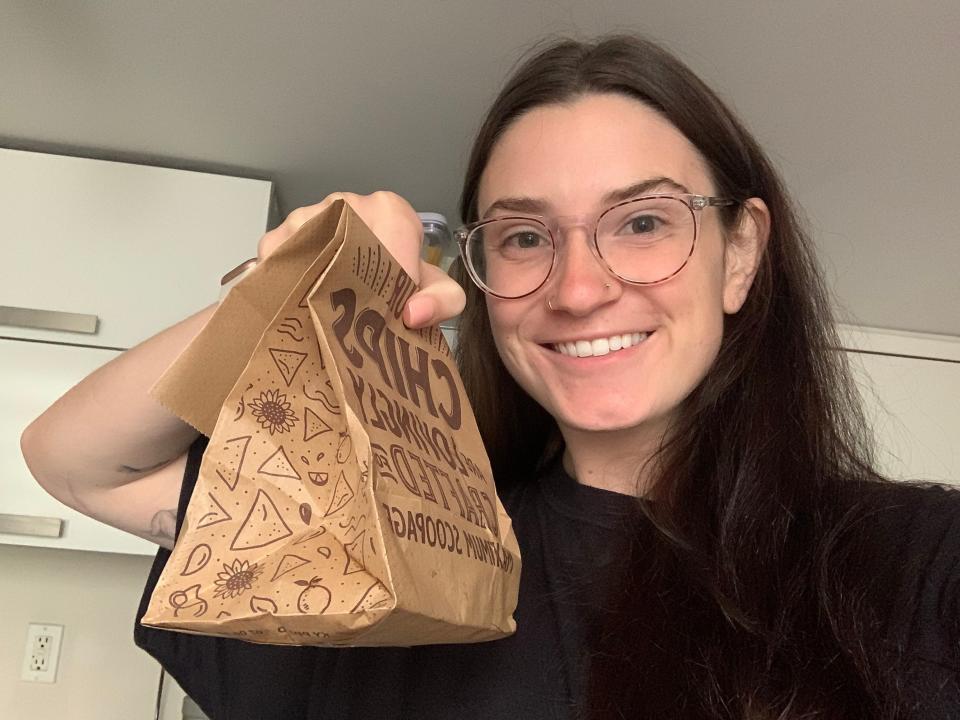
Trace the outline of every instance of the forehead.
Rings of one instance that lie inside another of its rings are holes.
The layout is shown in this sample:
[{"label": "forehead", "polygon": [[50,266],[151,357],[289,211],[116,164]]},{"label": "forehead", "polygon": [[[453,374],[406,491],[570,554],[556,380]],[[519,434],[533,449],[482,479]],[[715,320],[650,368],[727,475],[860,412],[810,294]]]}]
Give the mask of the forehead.
[{"label": "forehead", "polygon": [[590,94],[568,103],[540,106],[517,118],[498,139],[480,181],[477,209],[481,215],[490,204],[503,197],[528,197],[543,200],[551,212],[576,213],[595,210],[602,197],[612,191],[652,177],[668,177],[684,186],[692,193],[712,194],[714,190],[705,162],[699,152],[674,126],[655,111],[637,100],[618,94]]}]

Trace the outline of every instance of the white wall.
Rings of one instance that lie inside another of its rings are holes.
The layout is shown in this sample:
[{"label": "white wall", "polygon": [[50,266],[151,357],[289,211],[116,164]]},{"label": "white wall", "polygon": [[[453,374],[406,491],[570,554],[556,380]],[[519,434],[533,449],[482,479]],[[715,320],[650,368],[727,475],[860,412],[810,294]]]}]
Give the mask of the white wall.
[{"label": "white wall", "polygon": [[[133,644],[132,633],[140,595],[152,560],[147,557],[0,545],[0,717],[4,720],[152,720],[160,669],[156,662]],[[20,677],[29,622],[65,625],[57,682],[53,684],[25,682]],[[178,719],[182,694],[173,683],[165,692],[164,720]]]}]

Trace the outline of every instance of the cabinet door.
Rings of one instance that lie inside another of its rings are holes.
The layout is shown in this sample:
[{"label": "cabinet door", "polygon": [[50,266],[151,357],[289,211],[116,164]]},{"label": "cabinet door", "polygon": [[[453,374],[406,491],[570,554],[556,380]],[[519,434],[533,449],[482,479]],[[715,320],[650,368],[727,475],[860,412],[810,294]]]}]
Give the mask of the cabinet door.
[{"label": "cabinet door", "polygon": [[[0,207],[4,208],[0,226],[5,270],[0,290],[0,336],[126,349],[216,300],[222,274],[256,253],[257,241],[266,228],[271,197],[271,182],[164,168],[0,149]],[[72,330],[60,329],[67,321],[77,321]]]},{"label": "cabinet door", "polygon": [[853,370],[858,382],[867,415],[877,440],[877,459],[881,470],[895,479],[913,479],[960,484],[960,363],[949,360],[855,352],[849,354]]},{"label": "cabinet door", "polygon": [[868,421],[872,425],[878,448],[877,459],[881,470],[893,478],[924,480],[960,484],[960,337],[841,325],[838,329],[860,389]]},{"label": "cabinet door", "polygon": [[43,518],[62,521],[62,537],[48,537],[26,534],[0,532],[0,543],[136,554],[155,554],[156,546],[140,538],[104,525],[67,507],[46,493],[32,477],[21,454],[19,440],[26,426],[65,392],[87,375],[119,354],[115,351],[26,341],[0,340],[0,441],[0,522],[26,525],[26,530],[41,524],[32,519]]}]

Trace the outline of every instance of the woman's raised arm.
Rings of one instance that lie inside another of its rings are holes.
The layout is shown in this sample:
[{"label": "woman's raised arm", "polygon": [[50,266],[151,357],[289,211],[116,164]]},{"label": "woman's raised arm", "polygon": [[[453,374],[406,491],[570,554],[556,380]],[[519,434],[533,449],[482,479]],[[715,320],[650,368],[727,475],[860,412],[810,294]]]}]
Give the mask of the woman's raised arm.
[{"label": "woman's raised arm", "polygon": [[[57,499],[85,514],[169,548],[173,546],[176,509],[189,446],[198,435],[196,430],[171,414],[148,395],[148,390],[202,329],[217,307],[215,303],[141,343],[93,372],[66,393],[27,427],[21,438],[21,448],[28,467],[41,486]],[[437,323],[462,311],[463,289],[436,269],[428,268],[418,259],[422,232],[419,219],[410,205],[393,193],[381,192],[366,196],[338,193],[315,205],[293,211],[283,223],[260,239],[258,257],[264,259],[306,222],[338,199],[346,200],[423,288],[409,299],[403,318],[411,328]]]}]

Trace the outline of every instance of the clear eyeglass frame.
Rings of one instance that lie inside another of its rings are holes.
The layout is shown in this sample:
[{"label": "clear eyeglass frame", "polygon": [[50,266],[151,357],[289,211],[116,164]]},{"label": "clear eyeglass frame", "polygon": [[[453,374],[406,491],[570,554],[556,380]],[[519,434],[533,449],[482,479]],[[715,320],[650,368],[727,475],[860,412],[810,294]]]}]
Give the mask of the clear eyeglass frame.
[{"label": "clear eyeglass frame", "polygon": [[[551,218],[533,215],[504,215],[477,221],[463,226],[454,233],[460,255],[469,276],[476,286],[486,294],[502,299],[519,299],[533,294],[545,285],[553,274],[557,261],[557,238],[560,233],[561,224],[569,226],[592,226],[591,241],[593,254],[611,274],[627,284],[638,286],[651,286],[660,284],[673,278],[685,268],[693,254],[699,237],[702,210],[709,207],[721,207],[739,205],[739,201],[733,199],[689,193],[658,193],[635,197],[612,205],[596,216],[563,216]],[[638,281],[623,277],[612,268],[604,257],[599,245],[598,230],[601,222],[606,215],[624,206],[654,199],[671,199],[680,201],[688,208],[693,218],[693,239],[689,252],[679,267],[665,277],[652,281]],[[486,286],[473,264],[467,249],[467,244],[476,231],[487,225],[504,220],[531,221],[541,225],[547,232],[551,242],[553,255],[550,266],[543,279],[536,287],[520,295],[503,295]]]}]

